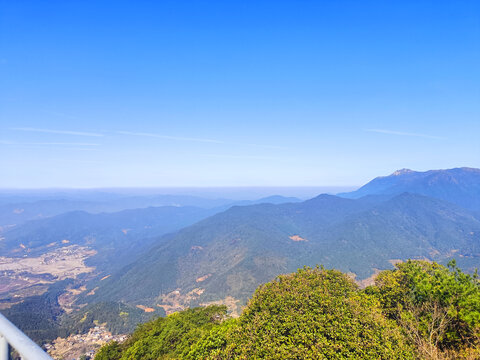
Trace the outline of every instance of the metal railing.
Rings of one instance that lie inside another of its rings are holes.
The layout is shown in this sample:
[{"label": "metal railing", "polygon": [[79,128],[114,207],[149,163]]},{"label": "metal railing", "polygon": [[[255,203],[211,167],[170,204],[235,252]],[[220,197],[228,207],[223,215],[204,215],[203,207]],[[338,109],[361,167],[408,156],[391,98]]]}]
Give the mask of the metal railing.
[{"label": "metal railing", "polygon": [[0,360],[6,360],[10,359],[10,346],[12,346],[19,354],[23,360],[52,360],[52,358],[46,353],[34,342],[27,336],[5,317],[0,313]]}]

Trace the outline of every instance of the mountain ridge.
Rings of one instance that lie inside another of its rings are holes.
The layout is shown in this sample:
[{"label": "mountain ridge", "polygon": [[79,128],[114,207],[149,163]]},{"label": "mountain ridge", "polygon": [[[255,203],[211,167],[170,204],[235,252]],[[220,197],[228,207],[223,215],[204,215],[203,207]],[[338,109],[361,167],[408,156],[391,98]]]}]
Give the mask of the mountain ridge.
[{"label": "mountain ridge", "polygon": [[374,179],[353,192],[337,194],[338,196],[355,199],[368,195],[396,195],[405,192],[415,193],[441,199],[447,201],[474,211],[480,211],[480,169],[467,167],[462,167],[443,170],[432,170],[421,172],[405,169],[398,170],[387,176],[381,176]]},{"label": "mountain ridge", "polygon": [[[359,279],[365,279],[377,269],[391,268],[394,260],[412,258],[429,258],[433,260],[446,260],[454,254],[480,260],[480,220],[469,211],[439,199],[408,193],[403,193],[387,200],[367,201],[360,199],[347,199],[329,195],[322,195],[301,203],[274,205],[265,204],[231,208],[164,238],[144,256],[102,283],[94,296],[103,301],[108,298],[129,303],[142,302],[161,304],[165,295],[172,291],[180,291],[183,295],[200,287],[203,292],[192,304],[218,300],[230,296],[244,303],[256,286],[270,280],[280,273],[292,271],[304,265],[314,266],[320,264],[356,274]],[[123,290],[138,283],[135,294],[128,294]]]}]

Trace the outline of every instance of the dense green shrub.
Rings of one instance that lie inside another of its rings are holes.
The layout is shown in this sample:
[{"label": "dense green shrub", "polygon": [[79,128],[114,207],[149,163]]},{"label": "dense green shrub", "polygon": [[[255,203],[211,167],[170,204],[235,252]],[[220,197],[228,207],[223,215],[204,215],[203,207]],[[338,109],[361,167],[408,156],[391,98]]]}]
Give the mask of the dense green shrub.
[{"label": "dense green shrub", "polygon": [[137,329],[125,343],[120,345],[113,343],[103,347],[96,357],[97,360],[115,360],[126,359],[131,360],[135,359],[142,360],[171,359],[184,357],[190,351],[190,347],[224,319],[226,315],[226,306],[221,306],[213,305],[205,308],[195,308],[172,314],[163,318],[158,318],[150,322],[140,325]]},{"label": "dense green shrub", "polygon": [[259,287],[239,318],[235,319],[226,318],[226,307],[216,306],[191,309],[160,318],[140,326],[124,344],[112,343],[103,347],[96,357],[97,360],[155,359],[383,359],[480,359],[479,335],[480,321],[480,292],[477,277],[465,274],[452,263],[449,268],[437,264],[420,261],[410,261],[397,265],[397,269],[380,272],[375,285],[362,290],[346,275],[338,271],[321,268],[303,268],[292,274],[280,276],[275,280]]},{"label": "dense green shrub", "polygon": [[227,335],[227,345],[212,358],[227,359],[250,359],[255,358],[276,359],[411,359],[413,351],[406,342],[399,328],[393,323],[382,316],[378,302],[374,297],[359,291],[353,281],[340,272],[332,270],[303,268],[294,274],[280,276],[274,281],[260,287],[256,292],[234,328]]},{"label": "dense green shrub", "polygon": [[218,358],[231,339],[229,339],[229,335],[238,325],[237,319],[229,319],[214,327],[197,342],[193,344],[189,351],[185,355],[185,359],[199,359]]},{"label": "dense green shrub", "polygon": [[94,360],[119,360],[122,354],[122,351],[121,346],[116,342],[114,341],[102,347],[96,355]]},{"label": "dense green shrub", "polygon": [[380,273],[376,280],[376,285],[365,291],[376,296],[380,299],[385,313],[388,317],[397,321],[415,345],[422,357],[433,358],[440,357],[442,352],[449,353],[453,350],[463,352],[478,345],[480,324],[480,286],[476,275],[472,276],[464,273],[456,266],[454,261],[449,264],[449,268],[437,264],[424,261],[408,261],[397,265],[397,269]]}]

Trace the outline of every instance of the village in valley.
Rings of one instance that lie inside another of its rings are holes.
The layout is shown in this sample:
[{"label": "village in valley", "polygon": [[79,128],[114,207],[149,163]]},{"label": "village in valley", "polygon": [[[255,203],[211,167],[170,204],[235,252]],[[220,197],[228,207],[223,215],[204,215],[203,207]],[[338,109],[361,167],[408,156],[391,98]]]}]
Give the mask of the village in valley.
[{"label": "village in valley", "polygon": [[127,336],[123,334],[119,335],[114,335],[102,325],[91,328],[87,334],[75,334],[71,335],[66,338],[58,338],[49,343],[44,345],[45,350],[55,359],[70,360],[89,359],[93,359],[100,347],[112,341],[120,343],[126,340]]}]

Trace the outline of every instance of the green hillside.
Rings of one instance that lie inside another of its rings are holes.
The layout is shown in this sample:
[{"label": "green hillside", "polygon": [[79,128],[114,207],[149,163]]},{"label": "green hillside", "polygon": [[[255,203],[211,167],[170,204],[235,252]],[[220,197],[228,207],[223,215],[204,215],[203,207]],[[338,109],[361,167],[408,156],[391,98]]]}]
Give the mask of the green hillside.
[{"label": "green hillside", "polygon": [[[378,269],[392,268],[392,264],[399,259],[418,258],[446,261],[453,255],[460,259],[471,259],[471,265],[479,262],[480,222],[472,213],[442,201],[418,195],[404,194],[385,201],[383,197],[354,200],[325,195],[299,204],[265,205],[235,207],[159,240],[160,244],[133,263],[99,284],[90,285],[100,287],[90,301],[110,300],[123,301],[134,304],[169,305],[168,294],[178,290],[177,298],[184,306],[206,303],[232,297],[242,304],[250,297],[256,287],[282,273],[288,273],[304,265],[313,266],[318,263],[356,274],[358,279],[366,279]],[[200,294],[186,296],[196,289],[200,289]],[[135,293],[128,290],[135,287]]]},{"label": "green hillside", "polygon": [[65,246],[74,244],[88,247],[96,250],[98,254],[87,260],[88,264],[96,266],[99,271],[110,271],[123,266],[132,261],[135,255],[147,250],[152,244],[153,238],[176,231],[216,213],[218,210],[205,209],[193,207],[170,207],[153,207],[142,209],[125,210],[120,212],[112,213],[91,214],[81,211],[70,212],[41,220],[30,221],[1,233],[4,239],[0,244],[0,250],[3,254],[14,257],[35,256]]}]

